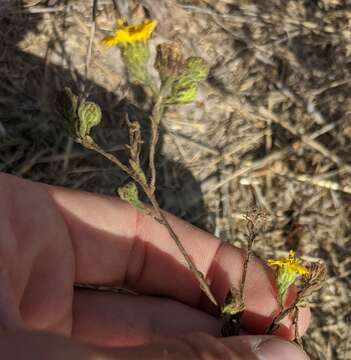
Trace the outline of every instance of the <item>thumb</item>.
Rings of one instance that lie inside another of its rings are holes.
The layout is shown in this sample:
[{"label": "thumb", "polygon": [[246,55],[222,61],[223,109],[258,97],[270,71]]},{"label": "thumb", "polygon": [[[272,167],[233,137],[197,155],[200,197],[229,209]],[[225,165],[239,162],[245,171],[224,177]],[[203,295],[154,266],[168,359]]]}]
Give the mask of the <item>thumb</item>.
[{"label": "thumb", "polygon": [[280,359],[308,360],[309,358],[303,350],[293,343],[274,336],[242,336],[227,338],[216,338],[206,334],[200,333],[196,333],[153,344],[128,348],[121,348],[112,350],[107,359],[130,360],[213,360],[275,360]]}]

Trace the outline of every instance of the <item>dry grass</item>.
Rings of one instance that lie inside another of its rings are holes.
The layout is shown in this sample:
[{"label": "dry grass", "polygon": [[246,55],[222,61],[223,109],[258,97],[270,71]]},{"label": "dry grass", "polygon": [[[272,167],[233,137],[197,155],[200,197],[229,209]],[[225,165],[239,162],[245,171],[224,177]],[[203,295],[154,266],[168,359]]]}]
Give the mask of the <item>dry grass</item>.
[{"label": "dry grass", "polygon": [[[187,53],[205,56],[212,67],[210,79],[203,87],[199,101],[180,110],[171,108],[164,123],[158,171],[161,206],[206,228],[222,238],[240,246],[244,243],[243,214],[252,207],[264,209],[269,216],[269,221],[256,246],[257,253],[268,258],[294,248],[307,259],[324,261],[328,265],[329,277],[327,284],[314,299],[312,324],[305,338],[305,345],[312,359],[351,359],[350,323],[351,319],[351,190],[351,116],[351,70],[349,58],[351,53],[351,6],[342,0],[305,1],[299,0],[226,1],[204,0],[183,1],[169,0],[157,1],[143,0],[143,5],[152,16],[160,20],[158,31],[152,42],[153,47],[160,41],[174,39],[181,42]],[[91,28],[91,4],[84,1],[43,1],[22,11],[12,7],[14,1],[3,1],[0,7],[0,170],[35,180],[114,195],[116,186],[126,178],[104,161],[68,141],[57,126],[51,103],[54,91],[69,82],[79,89],[86,87],[105,110],[104,124],[95,135],[105,147],[121,154],[127,135],[123,114],[126,110],[134,119],[143,120],[148,104],[137,87],[128,90],[125,73],[116,49],[102,50],[98,40],[113,28],[116,14],[112,1],[99,0],[96,31],[87,84],[83,80]],[[141,10],[132,13],[127,1],[119,1],[119,11],[126,16],[138,18]],[[134,105],[125,98],[133,99]]]}]

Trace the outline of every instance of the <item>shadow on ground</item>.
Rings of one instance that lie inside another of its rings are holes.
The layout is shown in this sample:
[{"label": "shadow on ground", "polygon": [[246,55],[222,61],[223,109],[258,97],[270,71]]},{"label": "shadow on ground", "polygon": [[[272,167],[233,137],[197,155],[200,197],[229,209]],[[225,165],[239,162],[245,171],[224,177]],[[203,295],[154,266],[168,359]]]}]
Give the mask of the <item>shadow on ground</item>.
[{"label": "shadow on ground", "polygon": [[[99,156],[92,153],[71,142],[60,126],[60,118],[54,111],[54,100],[58,91],[69,85],[76,93],[85,86],[89,91],[89,99],[98,103],[104,111],[103,123],[93,134],[97,142],[106,149],[115,153],[120,158],[126,160],[124,144],[128,143],[128,133],[125,119],[139,120],[146,145],[149,132],[148,125],[148,114],[145,110],[145,97],[138,87],[133,86],[133,102],[92,82],[87,82],[74,70],[70,70],[69,59],[66,67],[52,64],[46,61],[45,55],[41,58],[23,51],[18,45],[24,38],[28,31],[40,34],[38,27],[44,16],[39,13],[33,15],[19,6],[12,7],[0,14],[0,77],[0,137],[1,141],[0,170],[37,181],[113,195],[117,187],[129,180],[125,175]],[[162,147],[162,129],[157,153],[158,175],[158,196],[161,207],[183,218],[194,218],[194,214],[201,214],[196,216],[198,226],[203,227],[206,215],[200,187],[190,172],[180,164],[164,157],[160,154]],[[62,50],[62,57],[66,56],[64,46],[58,38],[48,44],[48,49],[58,45]]]}]

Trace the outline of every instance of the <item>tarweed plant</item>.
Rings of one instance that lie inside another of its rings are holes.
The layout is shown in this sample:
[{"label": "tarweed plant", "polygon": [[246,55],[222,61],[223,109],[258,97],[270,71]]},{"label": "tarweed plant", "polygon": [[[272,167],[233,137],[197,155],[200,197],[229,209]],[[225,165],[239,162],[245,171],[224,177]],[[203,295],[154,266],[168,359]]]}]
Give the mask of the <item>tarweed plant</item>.
[{"label": "tarweed plant", "polygon": [[[154,65],[159,77],[159,81],[155,80],[148,70],[150,59],[149,39],[157,26],[157,20],[147,19],[139,24],[127,24],[125,20],[119,19],[114,33],[101,41],[107,47],[118,46],[122,60],[132,78],[150,90],[153,98],[149,119],[151,132],[148,147],[148,169],[144,172],[140,161],[142,138],[139,123],[128,119],[127,124],[129,131],[129,142],[126,146],[129,158],[127,163],[122,162],[119,158],[101,148],[95,141],[90,131],[101,122],[103,116],[101,108],[95,103],[81,98],[80,94],[74,94],[70,88],[64,88],[57,98],[57,109],[63,120],[66,130],[73,140],[88,149],[97,152],[117,166],[130,177],[130,182],[118,189],[119,196],[138,210],[153,218],[165,227],[182,254],[189,268],[197,280],[201,289],[218,310],[218,315],[223,321],[222,336],[239,335],[241,316],[245,310],[244,293],[249,261],[252,255],[254,243],[259,233],[259,224],[265,217],[259,212],[250,212],[246,218],[247,250],[239,288],[231,287],[224,304],[219,304],[204,276],[197,268],[164,214],[161,210],[155,195],[156,187],[156,147],[159,135],[160,124],[169,106],[180,106],[193,102],[196,98],[200,83],[208,77],[209,67],[204,58],[193,56],[185,57],[178,43],[163,43],[158,45]],[[267,329],[267,333],[274,333],[283,318],[292,312],[296,341],[300,343],[297,324],[299,309],[306,305],[311,294],[320,288],[326,277],[326,267],[319,263],[303,264],[301,260],[295,257],[295,252],[291,250],[287,257],[278,259],[270,259],[266,262],[275,269],[276,275],[277,299],[280,305],[280,311]],[[285,307],[286,295],[291,287],[300,279],[299,289],[293,304]],[[149,201],[148,206],[143,203],[138,196],[141,189]]]}]

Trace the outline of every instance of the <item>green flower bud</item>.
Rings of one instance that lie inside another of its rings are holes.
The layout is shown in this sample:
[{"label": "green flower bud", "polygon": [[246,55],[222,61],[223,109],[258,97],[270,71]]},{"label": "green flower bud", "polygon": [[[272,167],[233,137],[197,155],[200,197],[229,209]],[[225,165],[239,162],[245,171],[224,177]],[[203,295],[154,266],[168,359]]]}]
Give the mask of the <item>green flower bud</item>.
[{"label": "green flower bud", "polygon": [[89,101],[85,101],[80,104],[78,111],[78,123],[76,129],[77,136],[83,139],[89,136],[92,127],[96,126],[101,122],[102,116],[102,112],[100,106],[93,102]]},{"label": "green flower bud", "polygon": [[198,82],[206,79],[208,75],[209,71],[209,67],[205,60],[203,58],[199,57],[189,57],[186,61],[185,66],[186,70],[185,71],[192,79]]},{"label": "green flower bud", "polygon": [[179,104],[188,104],[194,101],[196,97],[198,88],[196,83],[192,82],[186,87],[178,87],[176,91],[174,91],[170,97],[166,100],[166,105]]},{"label": "green flower bud", "polygon": [[197,82],[192,79],[189,75],[185,75],[180,77],[174,82],[171,90],[171,94],[165,101],[165,105],[182,104],[186,104],[190,103],[194,101],[196,97],[198,88]]},{"label": "green flower bud", "polygon": [[189,57],[186,61],[184,71],[177,77],[173,83],[171,90],[170,96],[165,100],[165,105],[180,104],[185,104],[190,103],[194,101],[196,97],[198,88],[198,83],[202,80],[206,79],[209,70],[206,62],[202,58],[198,57]]},{"label": "green flower bud", "polygon": [[75,141],[82,140],[92,140],[89,136],[91,128],[99,124],[102,118],[102,112],[100,107],[96,103],[89,101],[84,101],[79,104],[78,96],[73,93],[69,87],[65,87],[58,95],[56,99],[56,109],[63,118],[65,127],[69,134]]}]

